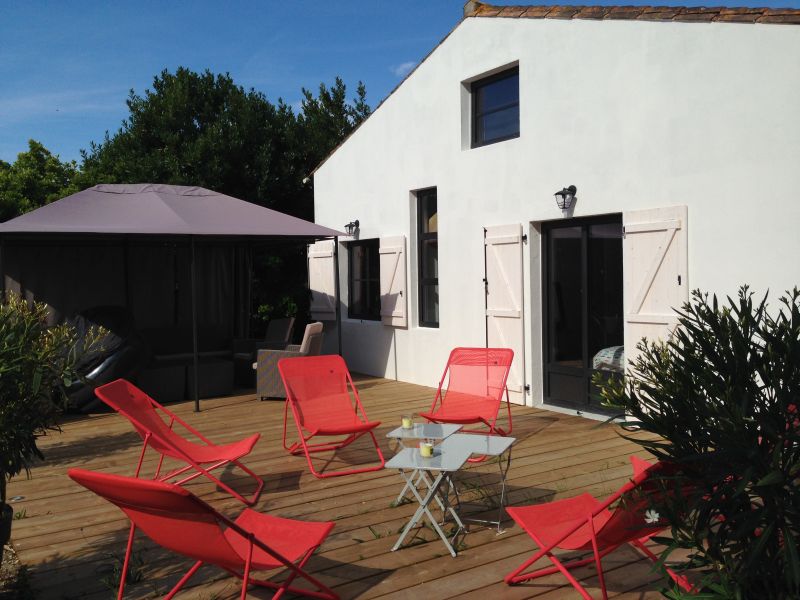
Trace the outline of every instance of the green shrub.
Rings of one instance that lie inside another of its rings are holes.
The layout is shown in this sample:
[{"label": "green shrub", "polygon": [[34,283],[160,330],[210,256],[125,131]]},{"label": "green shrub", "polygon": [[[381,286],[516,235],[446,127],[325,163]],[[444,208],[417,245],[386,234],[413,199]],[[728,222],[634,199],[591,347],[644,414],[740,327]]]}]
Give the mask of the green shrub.
[{"label": "green shrub", "polygon": [[99,331],[90,332],[81,344],[74,328],[65,324],[51,327],[47,327],[47,310],[44,304],[36,303],[30,304],[17,295],[9,294],[4,302],[0,303],[0,507],[6,503],[6,481],[23,471],[28,472],[33,458],[44,458],[37,445],[37,439],[49,431],[58,429],[57,418],[63,408],[64,390],[75,377],[74,365],[79,355],[97,342]]},{"label": "green shrub", "polygon": [[[779,310],[769,311],[765,297],[756,304],[746,286],[723,306],[697,291],[679,313],[680,326],[666,343],[642,342],[624,382],[595,379],[607,404],[625,410],[627,427],[646,430],[659,436],[649,441],[634,438],[660,460],[680,463],[682,484],[696,493],[666,495],[668,505],[658,507],[672,522],[672,537],[664,557],[681,548],[689,551],[679,566],[701,572],[704,597],[779,599],[800,597],[800,561],[798,557],[800,533],[800,418],[800,292],[796,289],[781,298]],[[684,597],[676,588],[666,593],[673,598]]]}]

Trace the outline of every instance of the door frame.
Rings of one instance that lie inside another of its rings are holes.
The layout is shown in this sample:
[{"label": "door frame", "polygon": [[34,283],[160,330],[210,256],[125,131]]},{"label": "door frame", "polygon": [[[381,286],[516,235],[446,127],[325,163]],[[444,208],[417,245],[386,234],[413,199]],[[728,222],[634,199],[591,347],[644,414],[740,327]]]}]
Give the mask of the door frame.
[{"label": "door frame", "polygon": [[[588,319],[589,298],[588,293],[588,260],[585,260],[588,241],[588,225],[606,223],[618,217],[621,228],[623,223],[623,212],[587,216],[539,222],[540,229],[541,311],[542,324],[541,329],[542,344],[541,349],[542,400],[543,404],[570,410],[594,412],[602,414],[614,412],[600,406],[588,403],[591,390],[592,370],[586,361],[589,352]],[[563,401],[554,403],[550,396],[550,383],[548,374],[552,372],[575,376],[577,369],[571,367],[549,366],[549,353],[550,329],[549,325],[550,307],[550,298],[548,278],[550,274],[550,265],[549,234],[552,229],[572,226],[586,227],[581,234],[581,281],[584,292],[581,299],[581,325],[583,334],[581,344],[581,350],[584,361],[582,378],[586,380],[586,392],[585,401],[572,403]]]}]

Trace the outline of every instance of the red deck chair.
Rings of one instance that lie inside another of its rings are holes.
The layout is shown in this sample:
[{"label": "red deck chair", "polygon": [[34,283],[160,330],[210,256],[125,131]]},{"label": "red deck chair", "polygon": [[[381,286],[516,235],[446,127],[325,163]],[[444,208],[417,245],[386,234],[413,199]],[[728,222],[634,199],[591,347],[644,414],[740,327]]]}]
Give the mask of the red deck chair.
[{"label": "red deck chair", "polygon": [[[192,470],[196,472],[174,483],[182,484],[204,475],[243,503],[251,505],[257,501],[264,485],[263,480],[237,460],[249,454],[261,435],[255,434],[238,442],[221,446],[215,445],[184,421],[126,380],[120,379],[96,388],[95,393],[100,399],[129,420],[144,440],[135,474],[138,478],[147,447],[151,448],[161,455],[154,478],[160,481],[166,481]],[[231,463],[239,467],[258,483],[252,498],[248,500],[211,474],[211,471]],[[161,469],[165,455],[188,464],[161,477]],[[176,422],[204,443],[198,444],[186,439],[172,429]],[[169,419],[168,423],[160,416],[159,411]]]},{"label": "red deck chair", "polygon": [[[464,432],[507,435],[511,433],[513,427],[506,383],[514,355],[513,350],[500,348],[455,348],[451,352],[429,413],[419,413],[423,418],[436,423],[452,423],[465,425],[480,424],[480,428],[463,430]],[[504,392],[506,398],[508,425],[508,431],[498,427],[497,421]]]},{"label": "red deck chair", "polygon": [[[662,494],[652,476],[663,471],[667,467],[662,463],[650,464],[632,455],[634,477],[606,500],[601,502],[587,493],[580,496],[536,505],[507,508],[507,512],[528,534],[540,549],[519,567],[504,577],[505,582],[510,585],[556,573],[560,571],[586,600],[593,598],[569,571],[595,562],[603,599],[608,599],[601,562],[602,557],[626,543],[637,548],[654,561],[660,560],[643,543],[669,525],[649,508],[656,494]],[[552,553],[556,548],[571,551],[593,551],[590,557],[563,563]],[[524,574],[524,571],[543,557],[547,557],[555,565]],[[671,578],[687,591],[691,591],[692,587],[685,578],[667,569]],[[613,510],[609,510],[610,505],[622,499]]]},{"label": "red deck chair", "polygon": [[[339,596],[302,569],[306,562],[335,526],[330,522],[308,522],[286,519],[256,512],[246,508],[234,522],[183,488],[172,484],[70,468],[68,474],[73,480],[119,507],[131,520],[131,531],[138,527],[156,544],[197,561],[166,596],[166,600],[172,598],[204,563],[215,565],[242,579],[241,599],[245,600],[248,584],[277,589],[273,598],[278,598],[286,591],[316,598],[335,600]],[[289,576],[281,583],[254,579],[250,573],[255,570],[270,570],[283,567],[289,570]],[[117,599],[122,600],[132,544],[132,536],[125,555]],[[294,587],[291,583],[298,577],[311,583],[317,590]]]},{"label": "red deck chair", "polygon": [[[312,474],[318,478],[339,476],[383,469],[384,459],[373,431],[381,422],[369,422],[344,360],[339,355],[325,355],[281,359],[277,365],[287,393],[284,418],[283,444],[285,449],[295,455],[304,453]],[[329,473],[321,473],[316,470],[311,459],[311,453],[334,451],[343,448],[365,434],[370,436],[379,459],[379,465],[337,471]],[[288,412],[291,407],[300,440],[287,446],[287,428]],[[340,438],[334,441],[310,442],[317,437]]]}]

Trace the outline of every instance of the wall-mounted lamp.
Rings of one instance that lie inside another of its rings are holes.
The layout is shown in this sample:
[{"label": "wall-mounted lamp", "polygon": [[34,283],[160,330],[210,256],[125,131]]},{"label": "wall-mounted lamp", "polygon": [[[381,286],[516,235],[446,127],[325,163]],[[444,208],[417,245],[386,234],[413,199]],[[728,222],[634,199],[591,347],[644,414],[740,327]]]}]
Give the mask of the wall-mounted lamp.
[{"label": "wall-mounted lamp", "polygon": [[575,199],[577,188],[573,184],[558,191],[554,193],[558,207],[565,214],[569,211]]},{"label": "wall-mounted lamp", "polygon": [[359,229],[360,224],[358,219],[347,223],[344,227],[347,234],[352,237],[355,231]]}]

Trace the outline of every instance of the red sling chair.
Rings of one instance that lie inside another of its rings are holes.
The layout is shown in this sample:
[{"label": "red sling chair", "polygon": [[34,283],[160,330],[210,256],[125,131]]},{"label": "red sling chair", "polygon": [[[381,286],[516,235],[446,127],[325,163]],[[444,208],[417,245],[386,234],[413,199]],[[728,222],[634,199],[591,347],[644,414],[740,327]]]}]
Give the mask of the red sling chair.
[{"label": "red sling chair", "polygon": [[[626,543],[637,548],[653,561],[660,560],[644,544],[650,537],[667,528],[668,524],[653,511],[648,511],[655,494],[662,494],[652,477],[668,468],[662,463],[651,464],[631,455],[635,477],[602,503],[587,493],[574,497],[542,504],[507,508],[508,514],[523,528],[539,547],[539,551],[503,579],[510,585],[561,572],[585,600],[592,600],[591,596],[572,574],[571,570],[595,562],[604,600],[608,598],[601,562],[602,557]],[[592,551],[592,557],[563,563],[552,553],[556,548],[571,551]],[[545,556],[555,565],[522,574],[525,570]],[[686,591],[691,591],[692,587],[685,578],[667,569],[669,576]],[[609,511],[610,504],[622,499],[615,508]]]},{"label": "red sling chair", "polygon": [[[273,598],[279,598],[285,591],[321,599],[334,600],[339,596],[302,569],[310,557],[322,543],[334,526],[332,522],[305,522],[276,517],[246,508],[234,522],[186,490],[173,484],[75,469],[69,469],[68,474],[73,480],[119,507],[130,518],[132,531],[137,527],[156,543],[168,549],[197,561],[166,596],[165,600],[171,599],[204,563],[213,564],[242,579],[241,599],[245,600],[249,584],[277,589]],[[253,570],[270,570],[283,567],[290,573],[282,584],[250,577]],[[131,550],[130,540],[124,561],[117,598],[122,600]],[[312,583],[317,591],[290,586],[297,577]]]},{"label": "red sling chair", "polygon": [[[147,448],[151,448],[161,455],[154,479],[166,481],[192,470],[196,472],[174,483],[182,484],[204,475],[246,505],[252,505],[257,501],[264,485],[263,480],[237,460],[249,454],[261,435],[255,434],[238,442],[221,446],[215,445],[176,415],[158,403],[127,380],[120,379],[96,388],[95,393],[100,399],[120,414],[128,419],[141,436],[144,442],[135,473],[138,478]],[[231,463],[239,467],[257,482],[257,489],[249,501],[213,475],[211,471]],[[165,455],[188,464],[183,467],[161,476],[161,469]],[[204,443],[198,444],[184,438],[172,429],[176,422]],[[159,410],[169,419],[168,425],[161,416]]]},{"label": "red sling chair", "polygon": [[[512,349],[496,348],[455,348],[451,352],[443,375],[440,382],[429,413],[419,413],[423,418],[436,423],[450,423],[466,425],[480,425],[480,428],[463,430],[464,432],[506,435],[511,433],[513,427],[507,387],[507,380],[514,354]],[[501,429],[497,423],[504,392],[506,398],[508,430]]]},{"label": "red sling chair", "polygon": [[[384,458],[372,431],[382,423],[369,421],[361,403],[358,393],[343,359],[337,355],[324,355],[280,359],[278,368],[286,390],[287,397],[285,406],[283,439],[284,449],[293,454],[305,454],[311,472],[317,479],[379,470],[383,468]],[[363,435],[370,435],[380,463],[374,466],[342,470],[329,473],[320,473],[315,469],[311,457],[314,453],[335,451],[348,445]],[[288,446],[287,435],[288,409],[292,410],[300,440]],[[315,437],[340,438],[334,441],[311,442]]]}]

